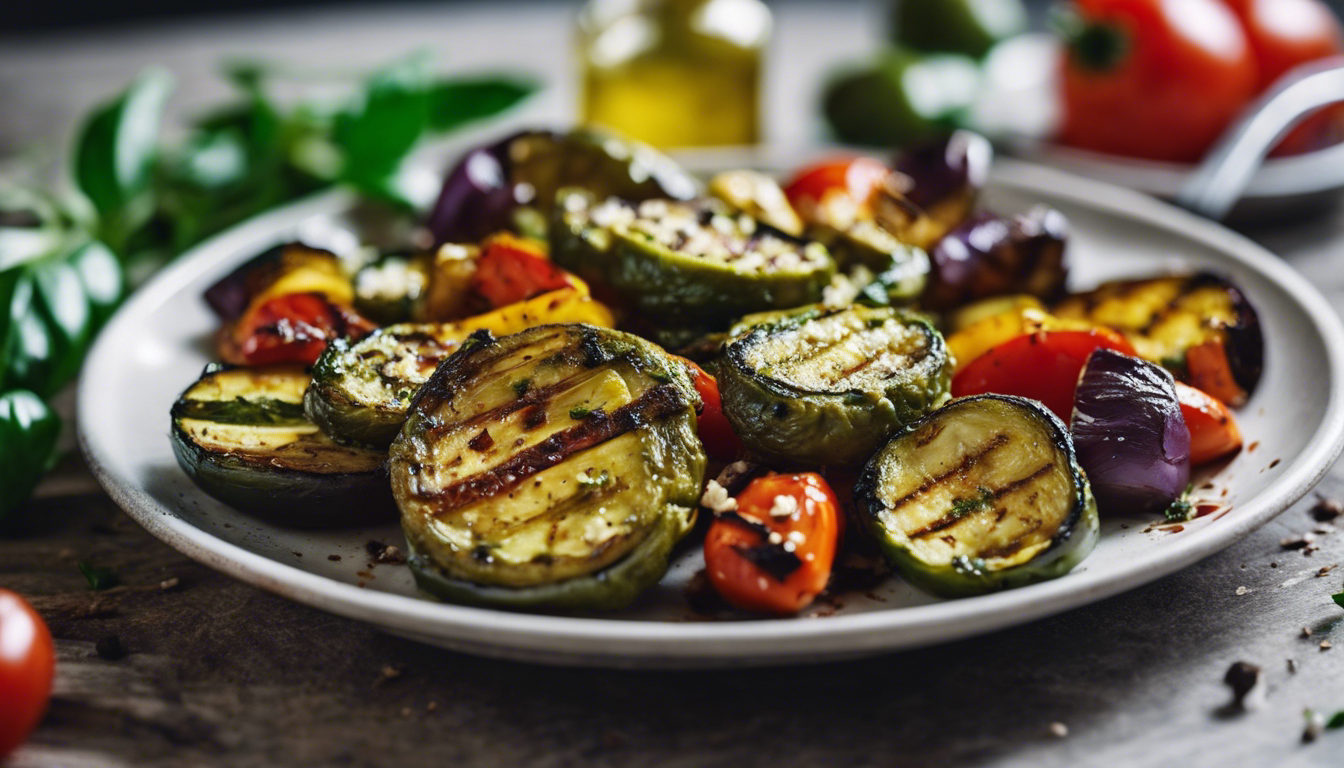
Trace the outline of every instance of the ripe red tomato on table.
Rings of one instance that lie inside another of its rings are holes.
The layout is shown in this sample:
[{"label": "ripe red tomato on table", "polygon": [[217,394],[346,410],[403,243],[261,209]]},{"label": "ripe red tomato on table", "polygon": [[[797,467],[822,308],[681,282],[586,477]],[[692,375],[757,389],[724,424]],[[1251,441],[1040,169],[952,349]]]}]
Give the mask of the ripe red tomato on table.
[{"label": "ripe red tomato on table", "polygon": [[1259,91],[1259,71],[1251,44],[1235,13],[1219,0],[1074,0],[1061,28],[1065,41],[1062,86],[1064,116],[1058,140],[1065,144],[1099,152],[1161,161],[1190,162],[1198,160]]},{"label": "ripe red tomato on table", "polygon": [[0,588],[0,760],[26,739],[43,715],[50,695],[55,659],[51,634],[42,619],[18,594]]},{"label": "ripe red tomato on table", "polygon": [[[1284,75],[1303,64],[1344,53],[1344,32],[1336,15],[1321,0],[1224,0],[1239,17],[1258,64],[1260,91],[1270,88]],[[1294,154],[1319,149],[1344,139],[1344,108],[1334,107],[1320,111],[1292,131],[1276,148],[1275,155]]]}]

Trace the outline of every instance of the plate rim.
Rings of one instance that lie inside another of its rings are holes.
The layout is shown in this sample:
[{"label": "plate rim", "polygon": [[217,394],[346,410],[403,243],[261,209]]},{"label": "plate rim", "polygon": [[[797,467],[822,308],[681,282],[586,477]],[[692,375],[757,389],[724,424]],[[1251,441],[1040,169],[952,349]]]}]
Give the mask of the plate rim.
[{"label": "plate rim", "polygon": [[1324,344],[1330,385],[1325,414],[1306,449],[1256,496],[1237,505],[1240,514],[1225,518],[1217,532],[1190,538],[1163,551],[1155,550],[1099,577],[1084,573],[1027,587],[960,600],[812,620],[757,619],[728,622],[649,622],[511,612],[449,604],[365,589],[299,569],[218,538],[175,514],[129,478],[112,472],[102,459],[108,449],[92,420],[98,412],[98,391],[90,374],[114,366],[117,353],[111,342],[148,307],[157,307],[204,272],[235,261],[239,254],[312,216],[342,210],[355,196],[340,190],[322,193],[244,222],[193,248],[130,297],[103,329],[85,361],[77,393],[77,438],[90,469],[111,498],[152,535],[185,555],[228,576],[295,601],[398,633],[474,652],[536,661],[604,666],[691,666],[720,663],[794,663],[927,645],[994,631],[1085,605],[1156,580],[1229,547],[1291,506],[1323,478],[1344,448],[1344,323],[1316,288],[1283,261],[1244,236],[1138,192],[1023,161],[998,159],[992,183],[1026,193],[1048,193],[1098,211],[1133,219],[1213,248],[1232,261],[1261,275],[1296,301]]}]

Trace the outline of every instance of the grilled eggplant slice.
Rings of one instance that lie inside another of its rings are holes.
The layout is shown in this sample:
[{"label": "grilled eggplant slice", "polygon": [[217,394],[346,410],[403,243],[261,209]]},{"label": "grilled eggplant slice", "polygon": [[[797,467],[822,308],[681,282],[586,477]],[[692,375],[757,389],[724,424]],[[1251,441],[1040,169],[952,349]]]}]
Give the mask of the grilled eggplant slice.
[{"label": "grilled eggplant slice", "polygon": [[1072,296],[1057,304],[1052,311],[1056,317],[1081,319],[1121,331],[1129,338],[1139,356],[1168,368],[1179,380],[1196,387],[1233,406],[1242,405],[1257,386],[1263,370],[1264,341],[1257,312],[1241,291],[1228,279],[1208,272],[1189,275],[1107,283],[1091,292]]},{"label": "grilled eggplant slice", "polygon": [[800,240],[764,226],[744,214],[735,214],[717,199],[686,203],[659,199],[636,204],[613,197],[600,202],[581,189],[562,191],[557,221],[551,228],[553,260],[596,285],[605,285],[628,300],[636,312],[673,324],[697,326],[728,322],[747,313],[798,306],[819,301],[836,268],[824,245]]},{"label": "grilled eggplant slice", "polygon": [[426,591],[450,599],[504,606],[602,610],[623,607],[664,574],[669,550],[693,525],[706,459],[696,432],[695,410],[700,401],[685,369],[651,343],[629,334],[585,325],[551,325],[496,339],[486,333],[475,334],[423,386],[391,451],[391,478],[419,583]]},{"label": "grilled eggplant slice", "polygon": [[231,368],[213,365],[172,406],[172,444],[180,466],[206,493],[240,510],[281,524],[302,527],[322,527],[375,522],[394,517],[394,506],[385,467],[386,452],[340,445],[326,436],[304,415],[303,396],[310,379],[301,367]]},{"label": "grilled eggplant slice", "polygon": [[1065,426],[1053,414],[1034,401],[1014,397],[987,395],[956,400],[920,421],[882,448],[863,469],[855,489],[855,499],[888,560],[906,579],[919,588],[944,597],[972,595],[1058,577],[1071,570],[1091,552],[1099,536],[1098,512],[1086,477],[1079,466]]},{"label": "grilled eggplant slice", "polygon": [[609,327],[615,320],[603,305],[589,298],[585,288],[564,288],[482,315],[449,324],[409,324],[389,326],[361,340],[336,340],[329,345],[314,367],[313,381],[303,400],[307,416],[336,440],[380,447],[389,446],[401,428],[413,396],[441,362],[450,356],[470,334],[482,329],[505,335],[548,323],[585,322]]},{"label": "grilled eggplant slice", "polygon": [[764,457],[797,465],[860,466],[892,435],[949,399],[951,363],[942,337],[926,320],[898,310],[856,306],[842,310],[815,310],[754,327],[728,343],[718,372],[724,412],[747,447]]}]

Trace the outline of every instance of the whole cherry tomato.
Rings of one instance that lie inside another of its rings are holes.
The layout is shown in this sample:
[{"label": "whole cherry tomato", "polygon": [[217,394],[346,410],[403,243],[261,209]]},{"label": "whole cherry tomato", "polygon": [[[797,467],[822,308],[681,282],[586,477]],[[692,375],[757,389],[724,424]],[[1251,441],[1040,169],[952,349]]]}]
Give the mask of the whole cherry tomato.
[{"label": "whole cherry tomato", "polygon": [[18,594],[0,588],[0,761],[26,739],[45,712],[53,680],[55,657],[50,632],[38,614]]},{"label": "whole cherry tomato", "polygon": [[842,515],[835,493],[819,474],[772,475],[754,480],[736,499],[736,510],[719,513],[706,534],[704,552],[707,576],[717,592],[734,606],[744,610],[777,615],[791,615],[808,606],[827,586],[841,533]]},{"label": "whole cherry tomato", "polygon": [[951,392],[954,397],[964,397],[989,393],[1012,395],[1038,400],[1068,424],[1071,420],[1076,386],[1087,360],[1095,350],[1102,348],[1112,349],[1130,355],[1136,354],[1133,347],[1121,334],[1108,329],[1099,328],[1086,331],[1041,331],[1021,336],[997,346],[960,370],[953,378]]},{"label": "whole cherry tomato", "polygon": [[1258,92],[1259,74],[1250,43],[1235,14],[1218,0],[1074,0],[1061,28],[1066,42],[1063,66],[1063,124],[1058,138],[1062,143],[1099,152],[1163,161],[1188,162],[1198,161]]},{"label": "whole cherry tomato", "polygon": [[712,458],[727,461],[731,461],[741,457],[745,452],[745,447],[722,411],[720,392],[716,379],[691,360],[677,356],[673,356],[685,364],[691,374],[693,382],[702,401],[703,407],[698,416],[698,432],[708,455]]},{"label": "whole cherry tomato", "polygon": [[785,196],[805,220],[816,222],[820,213],[838,204],[853,212],[862,213],[867,211],[870,198],[892,174],[892,170],[880,161],[864,157],[847,157],[824,161],[805,168],[798,172],[784,188]]},{"label": "whole cherry tomato", "polygon": [[[1239,16],[1259,66],[1259,89],[1263,90],[1273,86],[1283,75],[1302,64],[1344,53],[1344,31],[1334,13],[1320,0],[1224,0]],[[1275,154],[1293,154],[1319,149],[1344,139],[1344,108],[1334,107],[1320,111],[1293,130],[1276,148]]]}]

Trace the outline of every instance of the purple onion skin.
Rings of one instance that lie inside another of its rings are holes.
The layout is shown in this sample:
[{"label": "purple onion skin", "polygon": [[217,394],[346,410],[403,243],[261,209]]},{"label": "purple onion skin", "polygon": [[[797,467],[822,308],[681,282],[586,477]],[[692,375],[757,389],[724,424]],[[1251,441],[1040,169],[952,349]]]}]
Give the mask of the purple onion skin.
[{"label": "purple onion skin", "polygon": [[1068,234],[1068,220],[1055,209],[1039,206],[1026,214],[1007,219],[985,211],[974,215],[943,237],[930,253],[933,271],[923,302],[927,308],[942,312],[981,299],[1012,294],[1028,294],[1049,301],[1059,298],[1067,281],[1068,266],[1065,256]]},{"label": "purple onion skin", "polygon": [[519,205],[511,177],[510,148],[514,142],[538,132],[522,132],[508,137],[498,142],[471,150],[449,172],[426,225],[438,244],[449,242],[477,242],[494,233],[511,227],[513,210]]},{"label": "purple onion skin", "polygon": [[1190,481],[1190,433],[1182,415],[1172,375],[1158,365],[1103,348],[1091,355],[1080,377],[1076,391],[1071,430],[1078,460],[1088,477],[1100,511],[1104,514],[1141,515],[1160,513],[1182,496]]},{"label": "purple onion skin", "polygon": [[987,139],[971,131],[959,130],[949,136],[909,148],[898,154],[893,161],[893,168],[911,179],[911,186],[904,191],[907,198],[918,207],[930,212],[947,203],[962,209],[960,219],[966,215],[986,183],[993,158],[993,147]]},{"label": "purple onion skin", "polygon": [[237,319],[243,314],[258,291],[260,282],[264,282],[263,273],[268,272],[278,265],[283,253],[287,246],[281,245],[272,248],[248,260],[215,283],[204,292],[204,300],[222,321],[231,322]]}]

